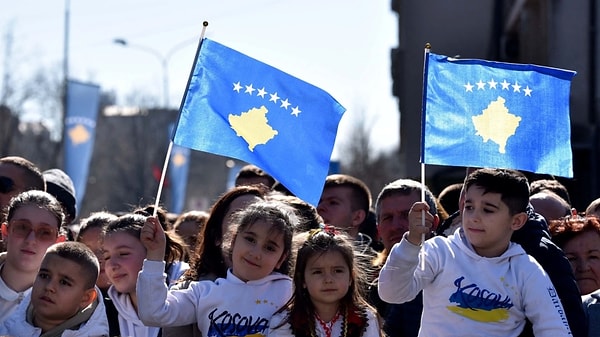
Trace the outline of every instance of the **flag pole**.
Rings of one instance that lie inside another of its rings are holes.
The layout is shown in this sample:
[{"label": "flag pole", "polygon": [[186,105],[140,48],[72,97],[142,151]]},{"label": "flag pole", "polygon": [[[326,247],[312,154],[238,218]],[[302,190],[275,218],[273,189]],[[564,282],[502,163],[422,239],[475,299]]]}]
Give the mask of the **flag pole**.
[{"label": "flag pole", "polygon": [[[424,137],[425,117],[425,106],[427,79],[427,71],[428,55],[430,51],[431,47],[430,43],[426,43],[424,50],[424,60],[423,62],[424,66],[423,70],[422,107],[422,117],[421,121],[422,125],[422,130],[421,157],[421,201],[425,203],[425,190],[426,186],[425,181],[425,167],[423,155],[424,151],[423,148],[424,146],[423,141]],[[421,238],[421,247],[419,252],[421,263],[420,269],[425,271],[425,256],[423,246],[426,237],[425,233],[422,233]],[[422,210],[421,225],[425,227],[425,210]]]},{"label": "flag pole", "polygon": [[[152,217],[156,217],[159,205],[165,178],[173,146],[173,137],[171,137],[167,151],[162,170],[158,188],[157,195],[155,201],[153,213]],[[205,35],[206,29],[208,22],[204,20],[203,26],[200,37],[200,44],[203,39]],[[199,54],[199,47],[198,52]]]}]

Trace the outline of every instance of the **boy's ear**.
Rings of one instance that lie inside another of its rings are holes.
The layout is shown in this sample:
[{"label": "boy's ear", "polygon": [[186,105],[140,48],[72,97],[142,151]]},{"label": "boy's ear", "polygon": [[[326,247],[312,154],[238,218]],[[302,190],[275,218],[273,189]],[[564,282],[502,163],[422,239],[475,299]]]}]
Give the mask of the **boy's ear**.
[{"label": "boy's ear", "polygon": [[88,306],[97,299],[97,295],[96,291],[94,287],[91,288],[86,290],[85,290],[84,294],[82,297],[80,305],[80,310],[87,307]]},{"label": "boy's ear", "polygon": [[433,224],[431,229],[432,231],[436,231],[437,228],[441,220],[439,216],[440,215],[435,214],[434,217],[434,219]]},{"label": "boy's ear", "polygon": [[54,243],[58,243],[66,241],[66,236],[63,234],[59,234],[57,237],[56,242]]},{"label": "boy's ear", "polygon": [[356,227],[360,226],[360,224],[362,224],[366,217],[366,213],[364,210],[360,209],[352,212],[352,218],[353,226],[357,226]]},{"label": "boy's ear", "polygon": [[520,212],[522,213],[518,213],[513,216],[513,220],[511,225],[511,229],[515,231],[518,230],[524,226],[528,219],[528,217],[526,212]]},{"label": "boy's ear", "polygon": [[1,226],[1,234],[2,238],[7,238],[8,236],[8,230],[7,223],[2,223]]}]

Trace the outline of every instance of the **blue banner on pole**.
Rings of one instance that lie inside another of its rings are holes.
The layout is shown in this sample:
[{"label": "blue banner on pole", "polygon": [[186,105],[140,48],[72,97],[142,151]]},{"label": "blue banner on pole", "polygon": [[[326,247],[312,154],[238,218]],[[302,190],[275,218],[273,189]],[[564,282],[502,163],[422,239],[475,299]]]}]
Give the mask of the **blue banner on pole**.
[{"label": "blue banner on pole", "polygon": [[96,121],[99,108],[100,94],[100,86],[93,84],[85,83],[69,80],[67,84],[67,96],[66,113],[64,129],[64,171],[71,177],[76,191],[77,199],[77,206],[79,210],[84,197],[86,188],[90,162],[92,157],[94,145],[96,129]]},{"label": "blue banner on pole", "polygon": [[[185,207],[185,203],[187,190],[187,185],[189,173],[190,157],[190,149],[183,146],[173,145],[169,162],[168,173],[169,171],[171,194],[171,204],[168,211],[178,214],[182,213]],[[169,136],[171,135],[174,127],[174,123],[169,125]]]}]

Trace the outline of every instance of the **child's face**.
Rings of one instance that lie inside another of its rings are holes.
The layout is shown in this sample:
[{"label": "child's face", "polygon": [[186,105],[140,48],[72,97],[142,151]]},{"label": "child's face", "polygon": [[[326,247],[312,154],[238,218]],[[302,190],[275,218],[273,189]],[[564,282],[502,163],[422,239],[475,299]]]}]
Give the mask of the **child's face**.
[{"label": "child's face", "polygon": [[500,193],[483,193],[484,189],[475,185],[466,190],[464,208],[462,214],[462,224],[466,237],[479,255],[486,257],[492,257],[499,256],[507,249],[513,231],[519,229],[523,224],[527,216],[523,213],[519,213],[511,216],[508,206],[502,201]]},{"label": "child's face", "polygon": [[322,254],[316,254],[309,258],[304,273],[304,286],[307,290],[317,312],[323,311],[327,308],[337,307],[340,300],[348,293],[351,283],[351,275],[348,265],[339,251],[329,251]]},{"label": "child's face", "polygon": [[233,244],[232,261],[232,270],[234,275],[244,281],[257,280],[262,278],[268,275],[281,266],[286,257],[284,250],[283,234],[276,231],[272,231],[272,224],[261,220],[258,220],[243,231],[238,232]]},{"label": "child's face", "polygon": [[82,275],[82,268],[75,262],[58,256],[54,254],[48,254],[44,257],[32,289],[31,299],[31,303],[34,309],[34,323],[37,325],[52,326],[56,326],[70,318],[87,306],[96,298],[94,288],[86,288],[85,279]]},{"label": "child's face", "polygon": [[79,241],[87,246],[94,252],[97,257],[100,264],[100,270],[98,280],[95,284],[101,289],[106,289],[110,286],[110,282],[107,277],[105,271],[105,262],[103,257],[101,237],[102,231],[103,230],[99,227],[88,228],[79,238]]},{"label": "child's face", "polygon": [[116,232],[108,235],[104,238],[103,249],[105,264],[105,271],[108,278],[118,292],[136,296],[135,295],[136,284],[138,273],[142,268],[143,262],[146,256],[146,251],[139,239],[127,233],[121,232]]},{"label": "child's face", "polygon": [[38,207],[34,205],[24,205],[16,210],[8,224],[4,224],[2,230],[5,239],[7,251],[7,263],[11,264],[14,268],[23,272],[37,272],[47,248],[57,242],[64,241],[64,236],[58,234],[59,223],[53,214],[49,211]]}]

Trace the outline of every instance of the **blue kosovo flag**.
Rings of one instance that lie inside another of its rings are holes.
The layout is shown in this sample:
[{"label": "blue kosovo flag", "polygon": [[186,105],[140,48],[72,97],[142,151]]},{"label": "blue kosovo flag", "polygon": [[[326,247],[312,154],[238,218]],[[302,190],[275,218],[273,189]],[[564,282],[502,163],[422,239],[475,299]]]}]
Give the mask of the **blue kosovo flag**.
[{"label": "blue kosovo flag", "polygon": [[94,145],[96,129],[96,121],[99,108],[100,94],[100,87],[97,85],[68,80],[67,85],[67,97],[66,112],[64,130],[64,170],[73,182],[77,197],[77,208],[81,210],[81,203],[85,194],[89,169],[89,165],[92,157]]},{"label": "blue kosovo flag", "polygon": [[573,178],[572,152],[570,140],[569,96],[571,80],[576,72],[534,65],[505,63],[471,59],[456,59],[430,53],[427,58],[423,100],[421,162],[427,164],[476,167],[508,168]]},{"label": "blue kosovo flag", "polygon": [[279,70],[211,40],[205,38],[201,44],[185,94],[173,140],[175,144],[194,149],[239,159],[262,168],[300,198],[315,205],[319,200],[327,173],[339,122],[345,110],[336,100],[323,90]]}]

